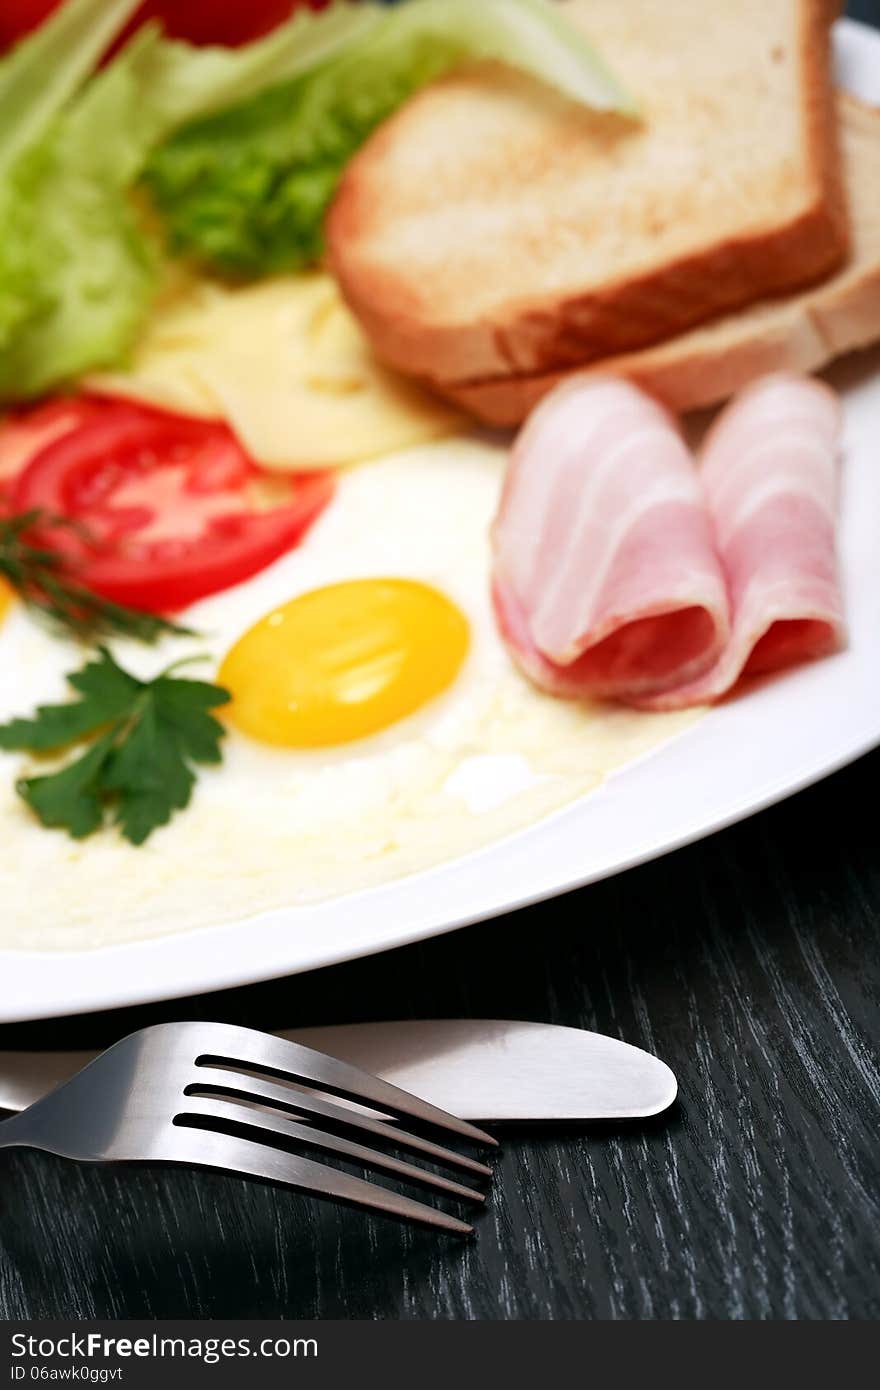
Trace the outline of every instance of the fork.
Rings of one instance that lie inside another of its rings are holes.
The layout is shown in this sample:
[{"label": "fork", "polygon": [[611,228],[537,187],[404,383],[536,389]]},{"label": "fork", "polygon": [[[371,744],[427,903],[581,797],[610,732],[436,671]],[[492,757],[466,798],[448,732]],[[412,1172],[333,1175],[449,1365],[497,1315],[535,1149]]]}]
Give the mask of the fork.
[{"label": "fork", "polygon": [[[303,1155],[302,1151],[333,1156],[369,1172],[376,1170],[460,1200],[482,1202],[484,1193],[442,1174],[392,1155],[386,1147],[414,1153],[429,1163],[491,1179],[490,1167],[394,1122],[405,1119],[481,1145],[496,1146],[497,1141],[479,1129],[355,1067],[308,1048],[249,1029],[213,1023],[174,1023],[152,1026],[122,1039],[64,1084],[20,1114],[0,1122],[0,1147],[30,1147],[86,1163],[162,1163],[223,1170],[465,1235],[473,1227],[442,1210]],[[363,1138],[385,1147],[367,1147]]]}]

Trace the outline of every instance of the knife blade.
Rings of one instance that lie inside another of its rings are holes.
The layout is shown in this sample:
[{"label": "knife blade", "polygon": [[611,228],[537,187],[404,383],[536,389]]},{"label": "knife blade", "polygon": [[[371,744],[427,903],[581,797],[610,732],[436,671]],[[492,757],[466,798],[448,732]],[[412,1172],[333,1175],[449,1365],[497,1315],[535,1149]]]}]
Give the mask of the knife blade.
[{"label": "knife blade", "polygon": [[[370,1023],[285,1031],[280,1036],[354,1064],[462,1118],[487,1121],[541,1121],[645,1118],[662,1112],[674,1102],[678,1084],[670,1068],[652,1054],[614,1038],[569,1027],[527,1022],[488,1020],[439,1020]],[[0,1110],[22,1110],[93,1059],[96,1053],[75,1052],[0,1053]]]}]

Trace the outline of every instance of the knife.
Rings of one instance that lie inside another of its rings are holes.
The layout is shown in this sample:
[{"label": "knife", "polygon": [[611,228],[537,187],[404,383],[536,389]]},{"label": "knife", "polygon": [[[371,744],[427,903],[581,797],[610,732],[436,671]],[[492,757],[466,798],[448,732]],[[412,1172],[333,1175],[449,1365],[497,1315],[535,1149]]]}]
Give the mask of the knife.
[{"label": "knife", "polygon": [[[356,1065],[466,1120],[506,1121],[606,1120],[648,1117],[662,1112],[674,1102],[678,1086],[671,1069],[651,1054],[616,1039],[573,1028],[538,1023],[485,1020],[442,1020],[371,1023],[287,1031],[280,1036]],[[98,1054],[82,1052],[0,1053],[0,1110],[22,1110],[91,1061]]]}]

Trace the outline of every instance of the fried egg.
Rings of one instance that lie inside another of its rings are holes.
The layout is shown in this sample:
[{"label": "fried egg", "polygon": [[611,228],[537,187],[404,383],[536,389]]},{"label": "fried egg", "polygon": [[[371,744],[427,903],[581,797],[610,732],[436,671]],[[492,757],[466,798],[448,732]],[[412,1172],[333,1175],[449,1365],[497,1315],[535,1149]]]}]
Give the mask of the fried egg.
[{"label": "fried egg", "polygon": [[263,742],[289,748],[333,747],[375,734],[424,706],[453,683],[464,661],[469,643],[469,626],[461,611],[436,588],[409,580],[373,578],[345,582],[309,592],[272,611],[244,634],[224,659],[218,680],[233,695],[228,717],[239,730]]},{"label": "fried egg", "polygon": [[[299,548],[247,583],[195,605],[184,617],[201,639],[172,638],[155,649],[115,643],[117,659],[143,678],[194,652],[205,658],[192,674],[226,682],[232,693],[222,767],[200,769],[192,804],[137,850],[108,829],[81,843],[39,826],[14,791],[14,781],[29,764],[20,754],[0,754],[0,948],[77,950],[227,922],[276,907],[301,905],[378,885],[435,866],[528,826],[597,787],[609,773],[690,725],[695,713],[647,715],[616,706],[569,703],[538,693],[514,669],[495,629],[489,590],[489,531],[504,473],[506,450],[491,443],[462,437],[411,448],[341,474],[336,498]],[[84,660],[76,646],[53,639],[14,604],[0,632],[0,720],[69,695],[63,676]]]}]

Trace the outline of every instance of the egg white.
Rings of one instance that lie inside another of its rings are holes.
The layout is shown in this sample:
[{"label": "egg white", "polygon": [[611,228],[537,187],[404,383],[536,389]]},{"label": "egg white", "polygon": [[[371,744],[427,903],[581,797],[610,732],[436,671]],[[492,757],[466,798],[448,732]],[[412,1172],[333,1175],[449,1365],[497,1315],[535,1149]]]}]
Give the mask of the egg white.
[{"label": "egg white", "polygon": [[[113,651],[125,666],[145,678],[190,651],[207,657],[192,673],[211,679],[232,642],[273,607],[317,586],[367,576],[414,578],[434,585],[456,601],[472,623],[472,648],[462,675],[448,692],[415,715],[365,742],[314,752],[290,752],[260,745],[230,730],[222,768],[201,769],[192,805],[137,850],[109,829],[81,843],[39,827],[14,791],[14,780],[29,764],[19,755],[0,753],[0,948],[77,950],[226,922],[271,908],[306,903],[376,885],[436,865],[527,826],[599,785],[608,773],[681,731],[695,714],[648,715],[609,705],[571,704],[539,694],[515,671],[496,633],[489,595],[489,532],[503,474],[506,451],[492,444],[462,438],[431,444],[353,469],[342,476],[337,497],[301,546],[255,579],[190,609],[185,619],[204,639],[172,639],[153,649],[117,642]],[[0,721],[65,696],[64,674],[82,664],[84,653],[51,637],[17,606],[0,631]]]}]

